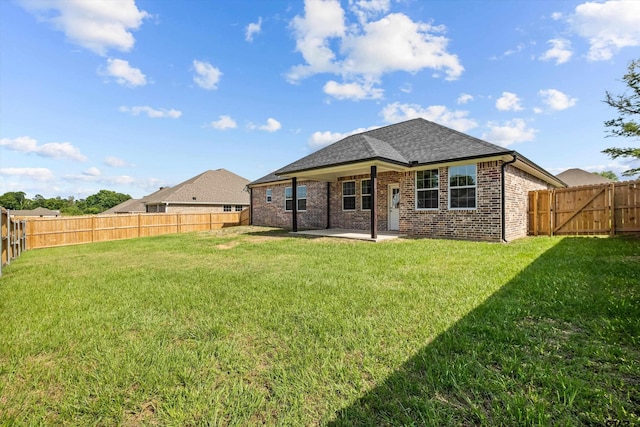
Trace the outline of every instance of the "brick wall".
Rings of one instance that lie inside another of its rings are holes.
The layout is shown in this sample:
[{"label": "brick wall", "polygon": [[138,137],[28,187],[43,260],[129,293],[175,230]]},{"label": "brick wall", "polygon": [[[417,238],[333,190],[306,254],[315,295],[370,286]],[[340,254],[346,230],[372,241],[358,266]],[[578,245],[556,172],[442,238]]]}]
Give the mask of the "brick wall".
[{"label": "brick wall", "polygon": [[438,168],[439,184],[439,205],[437,210],[415,210],[415,171],[405,172],[401,187],[400,232],[411,236],[420,236],[442,238],[473,240],[500,241],[501,237],[501,205],[500,194],[501,188],[500,167],[501,161],[477,163],[476,209],[452,210],[448,209],[448,167],[442,167]]},{"label": "brick wall", "polygon": [[505,192],[507,196],[505,207],[505,239],[509,241],[526,236],[528,228],[528,195],[529,191],[553,188],[543,181],[525,172],[510,165],[507,165],[505,173]]},{"label": "brick wall", "polygon": [[[253,208],[252,217],[252,225],[279,227],[287,229],[292,229],[292,211],[285,211],[285,188],[292,186],[291,181],[283,181],[267,186],[261,186],[252,188],[252,204]],[[298,211],[297,216],[298,229],[322,229],[327,228],[327,217],[326,213],[327,195],[327,183],[323,182],[309,181],[297,181],[298,186],[307,185],[307,207],[306,211]],[[272,189],[272,202],[266,203],[266,189]]]}]

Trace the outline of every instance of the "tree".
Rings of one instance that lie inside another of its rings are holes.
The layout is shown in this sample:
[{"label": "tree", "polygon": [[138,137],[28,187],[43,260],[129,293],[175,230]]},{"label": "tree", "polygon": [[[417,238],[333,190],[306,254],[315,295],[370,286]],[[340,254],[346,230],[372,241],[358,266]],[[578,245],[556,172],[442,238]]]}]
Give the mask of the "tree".
[{"label": "tree", "polygon": [[595,172],[596,174],[617,182],[618,180],[618,178],[616,174],[612,171],[604,171],[600,172]]},{"label": "tree", "polygon": [[[618,111],[619,117],[605,122],[605,126],[609,128],[610,136],[630,137],[635,139],[640,138],[640,123],[638,123],[636,117],[640,117],[640,59],[631,61],[628,67],[627,72],[623,77],[623,81],[627,84],[628,90],[621,95],[614,95],[607,91],[604,102]],[[622,148],[612,147],[601,151],[614,159],[620,157],[640,160],[640,148],[636,147],[628,147]],[[636,167],[623,172],[622,176],[633,176],[640,173],[640,167]]]},{"label": "tree", "polygon": [[108,190],[101,190],[97,193],[89,196],[85,199],[86,203],[86,209],[84,209],[85,213],[99,213],[109,209],[127,200],[131,199],[130,195]]},{"label": "tree", "polygon": [[18,192],[8,192],[3,194],[0,198],[0,206],[10,210],[17,210],[30,209],[32,205],[32,201],[26,198],[26,193],[20,191]]}]

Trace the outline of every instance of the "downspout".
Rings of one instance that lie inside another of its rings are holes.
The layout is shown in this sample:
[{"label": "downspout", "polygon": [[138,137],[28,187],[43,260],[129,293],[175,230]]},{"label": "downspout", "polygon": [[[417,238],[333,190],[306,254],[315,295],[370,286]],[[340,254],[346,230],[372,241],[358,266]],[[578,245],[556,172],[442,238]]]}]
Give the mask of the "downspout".
[{"label": "downspout", "polygon": [[510,153],[513,158],[511,160],[503,163],[501,167],[501,206],[501,236],[502,242],[506,243],[506,208],[505,185],[505,174],[506,166],[513,163],[517,160],[516,152],[514,150]]}]

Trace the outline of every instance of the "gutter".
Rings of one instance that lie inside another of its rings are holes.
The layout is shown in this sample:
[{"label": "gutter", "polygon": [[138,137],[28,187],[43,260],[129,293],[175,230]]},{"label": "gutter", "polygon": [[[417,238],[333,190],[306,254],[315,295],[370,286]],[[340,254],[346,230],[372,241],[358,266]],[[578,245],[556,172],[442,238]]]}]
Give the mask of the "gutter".
[{"label": "gutter", "polygon": [[507,162],[503,162],[501,168],[501,209],[502,213],[501,218],[501,238],[503,243],[507,243],[506,236],[506,208],[505,185],[505,170],[507,165],[517,162],[517,154],[514,150],[510,153],[513,159]]}]

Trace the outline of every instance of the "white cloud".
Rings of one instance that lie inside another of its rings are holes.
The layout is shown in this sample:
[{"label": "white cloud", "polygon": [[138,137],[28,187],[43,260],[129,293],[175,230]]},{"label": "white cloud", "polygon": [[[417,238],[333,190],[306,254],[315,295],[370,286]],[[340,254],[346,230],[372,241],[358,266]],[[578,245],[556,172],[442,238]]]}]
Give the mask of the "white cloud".
[{"label": "white cloud", "polygon": [[551,18],[556,21],[562,19],[563,15],[561,12],[554,12],[551,14]]},{"label": "white cloud", "polygon": [[461,93],[457,100],[458,105],[459,104],[465,104],[475,99],[474,98],[472,95],[464,93]]},{"label": "white cloud", "polygon": [[108,156],[103,160],[104,164],[111,167],[120,168],[134,166],[136,165],[131,164],[120,158],[113,156]]},{"label": "white cloud", "polygon": [[341,84],[332,80],[325,84],[324,89],[323,87],[325,93],[341,100],[346,99],[356,100],[371,99],[381,99],[384,93],[383,89],[373,87],[373,83],[357,84],[359,83],[347,83]]},{"label": "white cloud", "polygon": [[193,60],[193,64],[196,74],[193,79],[195,83],[199,86],[204,89],[211,90],[215,90],[223,73],[217,68],[213,66],[209,63],[197,60]]},{"label": "white cloud", "polygon": [[553,46],[543,54],[539,59],[544,61],[555,60],[556,65],[558,65],[567,62],[571,57],[573,53],[571,49],[571,41],[564,39],[552,39],[547,42]]},{"label": "white cloud", "polygon": [[358,18],[361,23],[363,23],[372,18],[380,14],[388,12],[390,8],[390,0],[349,0],[350,9]]},{"label": "white cloud", "polygon": [[8,148],[9,150],[21,152],[29,154],[35,154],[42,157],[60,159],[64,158],[83,162],[88,159],[81,153],[79,149],[68,142],[58,143],[56,142],[39,145],[36,139],[25,136],[12,139],[4,138],[0,140],[0,146]]},{"label": "white cloud", "polygon": [[[457,56],[447,51],[449,40],[441,34],[445,31],[445,26],[435,26],[427,23],[415,22],[405,15],[400,13],[389,14],[376,21],[366,21],[372,16],[388,11],[390,2],[386,1],[350,1],[351,8],[361,20],[357,23],[348,23],[345,19],[345,13],[338,0],[306,0],[305,5],[305,13],[303,17],[297,16],[290,22],[296,39],[296,50],[302,54],[305,63],[292,67],[287,77],[290,82],[295,83],[314,74],[329,73],[342,76],[346,81],[332,85],[343,85],[342,89],[354,89],[356,84],[366,88],[377,82],[383,74],[399,71],[415,73],[427,68],[444,72],[447,80],[456,80],[464,70]],[[362,99],[357,97],[349,97],[355,99]]]},{"label": "white cloud", "polygon": [[514,119],[501,125],[494,122],[489,122],[487,125],[490,130],[482,135],[482,139],[504,147],[506,147],[515,143],[525,142],[534,140],[536,131],[536,129],[528,128],[524,120],[520,119]]},{"label": "white cloud", "polygon": [[290,81],[297,81],[316,73],[329,72],[339,72],[339,67],[334,64],[335,55],[329,45],[329,39],[334,38],[342,38],[345,34],[344,12],[338,0],[326,0],[310,1],[306,0],[305,5],[305,17],[295,16],[291,23],[296,39],[296,50],[300,52],[307,64],[294,67],[288,75]]},{"label": "white cloud", "polygon": [[516,48],[505,51],[503,55],[506,56],[510,56],[520,52],[525,48],[525,45],[523,43],[519,43],[516,47]]},{"label": "white cloud", "polygon": [[543,103],[547,105],[551,109],[557,111],[564,110],[574,106],[577,102],[577,98],[572,98],[562,92],[555,89],[548,89],[546,90],[540,90],[539,93],[543,100]]},{"label": "white cloud", "polygon": [[129,113],[134,116],[137,116],[142,113],[146,113],[149,118],[171,118],[175,119],[180,117],[182,115],[181,111],[173,109],[168,110],[163,108],[159,109],[155,109],[151,107],[147,106],[132,106],[134,107],[121,106],[118,110],[122,112]]},{"label": "white cloud", "polygon": [[575,13],[570,17],[569,21],[577,34],[589,40],[590,48],[587,57],[590,61],[608,60],[622,48],[640,46],[640,1],[610,0],[602,3],[588,2],[578,5],[575,9]]},{"label": "white cloud", "polygon": [[259,34],[261,31],[262,18],[260,16],[257,23],[251,23],[247,25],[245,33],[245,40],[248,42],[252,42],[253,40],[254,35]]},{"label": "white cloud", "polygon": [[212,121],[210,124],[211,127],[217,129],[221,130],[237,128],[237,124],[230,116],[226,115],[221,115],[217,121]]},{"label": "white cloud", "polygon": [[19,0],[24,8],[35,15],[39,20],[51,23],[55,29],[64,32],[68,40],[73,43],[104,56],[109,49],[116,49],[122,51],[130,51],[136,42],[130,30],[137,30],[141,25],[143,20],[151,15],[138,9],[134,0],[101,0],[81,1],[59,0]]},{"label": "white cloud", "polygon": [[100,176],[101,174],[100,170],[96,167],[92,167],[82,172],[85,175],[95,177]]},{"label": "white cloud", "polygon": [[501,97],[496,100],[496,108],[501,111],[519,111],[523,109],[520,103],[520,99],[516,94],[508,92],[503,92]]},{"label": "white cloud", "polygon": [[54,174],[50,169],[46,168],[0,168],[0,175],[12,177],[27,178],[32,180],[45,182],[50,181],[54,179]]},{"label": "white cloud", "polygon": [[367,128],[360,128],[347,132],[343,133],[327,131],[322,132],[320,131],[314,132],[308,140],[308,144],[311,148],[316,149],[323,147],[355,134],[360,133],[379,128],[379,126],[374,126]]},{"label": "white cloud", "polygon": [[467,117],[469,112],[460,110],[450,111],[444,106],[435,105],[424,108],[416,104],[402,104],[396,103],[386,105],[381,113],[385,121],[389,123],[395,123],[417,118],[423,118],[427,120],[432,121],[459,131],[465,132],[478,126],[476,121]]},{"label": "white cloud", "polygon": [[272,118],[268,118],[266,124],[260,126],[250,125],[250,128],[255,129],[257,129],[269,132],[274,132],[280,129],[281,129],[281,123],[277,121],[278,120]]},{"label": "white cloud", "polygon": [[110,77],[114,77],[119,84],[130,87],[143,86],[147,84],[146,77],[140,69],[129,66],[129,62],[125,60],[109,58],[107,61],[107,66],[106,70],[101,71],[102,74]]}]

